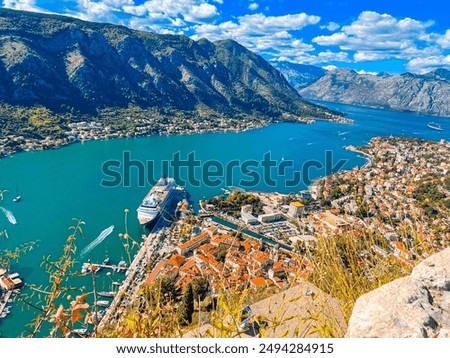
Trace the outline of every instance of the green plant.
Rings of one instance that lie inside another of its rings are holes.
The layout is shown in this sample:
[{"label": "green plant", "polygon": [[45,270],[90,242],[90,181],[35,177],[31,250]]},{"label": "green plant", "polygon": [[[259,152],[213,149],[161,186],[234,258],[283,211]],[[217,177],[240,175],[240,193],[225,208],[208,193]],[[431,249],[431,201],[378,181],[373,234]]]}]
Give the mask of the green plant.
[{"label": "green plant", "polygon": [[22,299],[26,304],[36,310],[37,314],[34,320],[29,324],[31,331],[28,337],[35,337],[39,334],[47,334],[42,329],[45,324],[50,324],[49,329],[49,337],[55,337],[62,336],[67,337],[72,331],[75,324],[83,319],[89,312],[89,306],[86,302],[86,293],[82,293],[71,301],[69,309],[64,308],[62,301],[71,299],[71,294],[82,290],[68,285],[68,281],[71,276],[70,270],[73,266],[75,261],[74,257],[76,250],[76,238],[83,235],[82,226],[85,223],[80,220],[74,219],[76,225],[70,226],[71,233],[68,237],[64,246],[62,255],[54,261],[48,256],[44,258],[42,264],[49,276],[50,285],[46,287],[41,287],[30,285],[32,294]]}]

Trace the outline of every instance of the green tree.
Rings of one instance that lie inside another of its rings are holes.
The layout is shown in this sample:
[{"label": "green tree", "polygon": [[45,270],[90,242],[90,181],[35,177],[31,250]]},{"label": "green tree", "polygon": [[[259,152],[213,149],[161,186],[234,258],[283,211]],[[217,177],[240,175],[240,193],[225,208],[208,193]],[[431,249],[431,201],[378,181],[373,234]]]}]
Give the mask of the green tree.
[{"label": "green tree", "polygon": [[205,279],[201,277],[199,278],[195,278],[192,283],[192,286],[194,295],[194,299],[197,300],[200,298],[200,301],[204,299],[209,289],[209,282]]},{"label": "green tree", "polygon": [[222,245],[221,244],[220,250],[214,255],[217,261],[224,263],[226,258],[227,252],[228,250],[226,246]]},{"label": "green tree", "polygon": [[161,295],[162,299],[164,302],[168,302],[172,301],[176,299],[180,296],[180,289],[176,287],[175,282],[176,284],[175,278],[171,277],[163,277],[160,282],[161,291]]},{"label": "green tree", "polygon": [[179,314],[179,323],[182,325],[187,325],[191,323],[194,310],[194,295],[192,285],[193,284],[189,283],[183,296],[180,307],[178,312]]}]

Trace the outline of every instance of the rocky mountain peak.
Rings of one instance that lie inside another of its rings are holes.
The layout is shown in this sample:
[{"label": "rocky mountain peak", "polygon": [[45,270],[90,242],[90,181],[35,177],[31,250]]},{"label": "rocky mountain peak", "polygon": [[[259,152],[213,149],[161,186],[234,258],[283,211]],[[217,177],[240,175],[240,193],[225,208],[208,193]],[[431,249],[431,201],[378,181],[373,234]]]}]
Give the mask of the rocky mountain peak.
[{"label": "rocky mountain peak", "polygon": [[97,114],[99,110],[106,108],[127,108],[131,105],[140,108],[154,108],[171,114],[188,111],[191,116],[250,117],[263,117],[270,121],[285,118],[300,120],[307,118],[334,118],[337,113],[305,101],[288,83],[282,75],[261,57],[232,40],[217,41],[213,43],[205,39],[195,41],[183,35],[162,35],[132,30],[122,26],[87,22],[63,16],[0,9],[0,101],[15,106],[43,106],[63,113],[67,111]]}]

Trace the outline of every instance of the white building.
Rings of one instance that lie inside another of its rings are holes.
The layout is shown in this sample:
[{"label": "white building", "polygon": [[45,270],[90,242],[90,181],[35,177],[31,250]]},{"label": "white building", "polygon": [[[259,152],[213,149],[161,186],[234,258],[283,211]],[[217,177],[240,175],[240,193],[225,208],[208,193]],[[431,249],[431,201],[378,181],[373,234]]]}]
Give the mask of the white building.
[{"label": "white building", "polygon": [[291,202],[289,206],[288,215],[293,218],[298,218],[298,217],[303,215],[304,211],[304,206],[301,202],[297,201],[293,202]]}]

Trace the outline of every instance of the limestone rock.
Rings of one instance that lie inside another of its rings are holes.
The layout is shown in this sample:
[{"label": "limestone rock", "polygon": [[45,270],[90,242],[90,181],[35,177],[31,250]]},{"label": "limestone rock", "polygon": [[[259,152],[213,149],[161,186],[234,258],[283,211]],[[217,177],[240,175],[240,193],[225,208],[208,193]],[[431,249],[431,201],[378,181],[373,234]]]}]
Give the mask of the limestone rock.
[{"label": "limestone rock", "polygon": [[415,268],[410,276],[398,279],[360,297],[356,303],[350,320],[346,337],[378,337],[389,338],[450,337],[450,248],[426,259]]},{"label": "limestone rock", "polygon": [[[405,111],[410,111],[433,115],[450,117],[450,110],[448,104],[448,99],[450,95],[450,71],[443,69],[438,69],[422,75],[409,73],[398,75],[391,75],[384,73],[376,75],[358,73],[352,70],[344,69],[336,69],[328,72],[306,88],[301,88],[299,93],[306,98],[369,107]],[[291,73],[290,79],[295,78]]]}]

